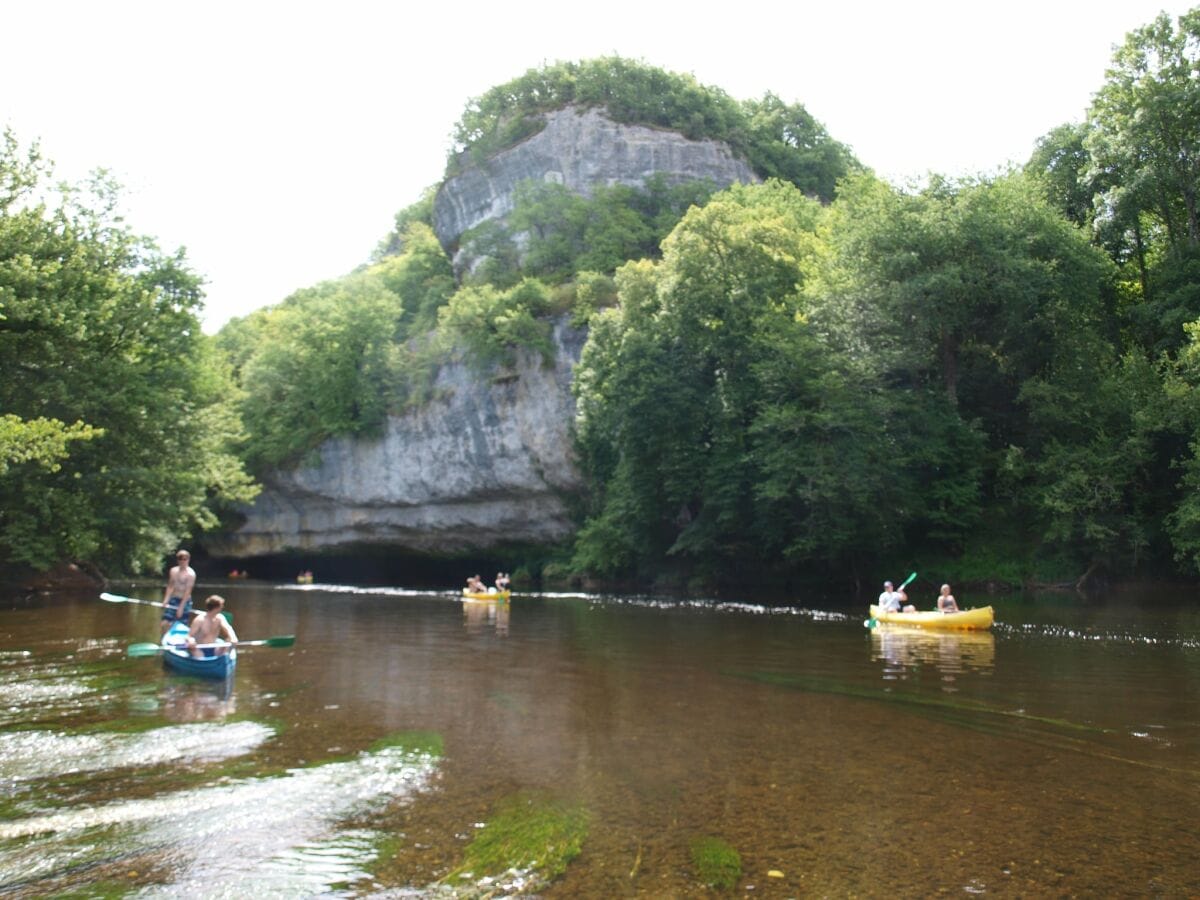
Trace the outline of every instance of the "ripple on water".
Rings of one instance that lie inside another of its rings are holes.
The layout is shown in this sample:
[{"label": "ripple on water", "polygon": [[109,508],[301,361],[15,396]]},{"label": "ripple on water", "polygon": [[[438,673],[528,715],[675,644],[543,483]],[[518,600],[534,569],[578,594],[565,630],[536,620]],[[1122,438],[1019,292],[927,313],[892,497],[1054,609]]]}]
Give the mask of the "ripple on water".
[{"label": "ripple on water", "polygon": [[3,684],[6,705],[9,710],[22,709],[73,699],[93,692],[94,688],[83,682],[71,679],[64,680],[11,682]]},{"label": "ripple on water", "polygon": [[201,762],[225,759],[250,753],[275,734],[269,726],[246,721],[227,724],[206,723],[171,726],[133,734],[64,734],[48,731],[28,731],[0,734],[0,778],[18,780],[45,778],[68,773],[114,769],[135,766],[151,766],[177,762]]},{"label": "ripple on water", "polygon": [[1200,640],[1186,635],[1173,634],[1151,634],[1134,631],[1123,631],[1094,628],[1081,628],[1058,624],[1028,623],[1016,625],[998,622],[993,627],[994,631],[1003,635],[1049,639],[1122,645],[1165,647],[1193,650],[1200,649]]},{"label": "ripple on water", "polygon": [[[94,866],[98,855],[108,862],[146,860],[172,870],[171,883],[146,887],[142,896],[307,896],[361,878],[375,854],[372,832],[338,830],[338,823],[354,815],[366,814],[425,789],[436,770],[436,758],[393,746],[346,761],[290,771],[283,775],[216,784],[159,796],[0,823],[0,863],[0,888],[42,880],[69,872],[84,859]],[[307,864],[319,856],[321,867]]]}]

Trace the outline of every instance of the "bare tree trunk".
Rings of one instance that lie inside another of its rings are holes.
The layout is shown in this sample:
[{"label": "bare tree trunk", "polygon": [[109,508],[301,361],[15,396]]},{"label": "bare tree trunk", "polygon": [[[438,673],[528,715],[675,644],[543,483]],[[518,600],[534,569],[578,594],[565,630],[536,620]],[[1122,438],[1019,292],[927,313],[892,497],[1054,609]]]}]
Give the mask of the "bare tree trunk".
[{"label": "bare tree trunk", "polygon": [[1102,566],[1101,560],[1094,560],[1091,564],[1088,569],[1077,581],[1075,585],[1076,592],[1085,596],[1088,592],[1088,586],[1093,580],[1097,572]]}]

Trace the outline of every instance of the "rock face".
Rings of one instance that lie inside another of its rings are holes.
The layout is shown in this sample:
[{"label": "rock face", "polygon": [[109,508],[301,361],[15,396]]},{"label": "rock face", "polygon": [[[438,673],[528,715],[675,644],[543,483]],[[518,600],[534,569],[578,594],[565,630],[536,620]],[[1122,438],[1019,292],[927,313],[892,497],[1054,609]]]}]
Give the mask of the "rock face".
[{"label": "rock face", "polygon": [[[490,378],[459,362],[444,365],[437,378],[434,400],[421,409],[389,420],[381,439],[333,438],[320,447],[314,464],[272,474],[237,532],[205,538],[205,549],[214,556],[241,559],[295,552],[344,551],[376,547],[442,556],[516,544],[546,545],[563,541],[574,532],[565,499],[583,486],[572,456],[571,429],[576,409],[569,385],[586,336],[560,320],[554,328],[557,356],[554,367],[543,367],[540,358],[524,357],[510,377]],[[599,110],[565,109],[547,115],[542,132],[443,183],[435,198],[434,227],[443,245],[451,249],[467,229],[512,212],[515,187],[529,178],[557,182],[584,196],[600,185],[641,185],[650,175],[663,174],[669,183],[706,179],[721,187],[760,179],[721,142],[690,140],[674,132],[615,123]]]},{"label": "rock face", "polygon": [[564,499],[582,486],[572,453],[571,429],[575,403],[569,387],[586,335],[561,319],[553,327],[557,361],[548,368],[537,355],[523,354],[514,371],[490,379],[460,361],[443,366],[436,379],[435,400],[407,415],[391,418],[382,437],[372,440],[337,438],[324,443],[314,464],[272,474],[237,532],[205,540],[206,549],[215,556],[245,558],[296,551],[315,551],[380,546],[438,555],[521,543],[546,544],[562,541],[574,531]]},{"label": "rock face", "polygon": [[734,156],[726,144],[710,140],[690,140],[675,132],[613,122],[599,109],[578,110],[570,107],[545,115],[546,127],[533,137],[442,183],[434,200],[434,229],[443,245],[451,248],[463,233],[485,221],[503,217],[512,211],[514,190],[522,182],[532,179],[559,183],[586,197],[597,186],[625,185],[640,186],[652,174],[664,175],[669,183],[707,179],[722,188],[736,182],[748,183],[760,181],[749,166]]}]

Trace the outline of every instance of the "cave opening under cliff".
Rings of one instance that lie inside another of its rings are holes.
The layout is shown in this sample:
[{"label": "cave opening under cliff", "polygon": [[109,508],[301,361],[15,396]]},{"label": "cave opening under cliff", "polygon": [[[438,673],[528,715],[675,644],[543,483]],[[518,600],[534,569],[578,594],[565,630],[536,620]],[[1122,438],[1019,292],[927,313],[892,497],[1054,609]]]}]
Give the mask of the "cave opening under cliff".
[{"label": "cave opening under cliff", "polygon": [[216,577],[237,570],[256,580],[291,582],[302,572],[312,572],[315,582],[370,586],[387,586],[443,590],[461,587],[468,576],[477,574],[489,584],[500,570],[510,573],[529,558],[527,552],[484,552],[438,557],[377,548],[356,549],[335,553],[311,553],[289,552],[250,558],[209,557],[200,552],[194,555],[193,566]]}]

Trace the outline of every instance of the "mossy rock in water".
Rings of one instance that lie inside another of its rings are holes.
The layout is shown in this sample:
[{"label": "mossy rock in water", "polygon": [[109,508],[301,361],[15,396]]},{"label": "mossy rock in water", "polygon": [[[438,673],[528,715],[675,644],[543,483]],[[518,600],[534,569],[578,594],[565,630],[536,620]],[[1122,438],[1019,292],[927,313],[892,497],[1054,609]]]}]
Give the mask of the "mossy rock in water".
[{"label": "mossy rock in water", "polygon": [[535,871],[548,882],[564,872],[568,864],[579,854],[588,829],[588,814],[581,805],[564,803],[542,795],[522,793],[509,798],[502,802],[496,813],[465,849],[463,863],[447,877],[447,881],[469,874],[476,879],[499,875],[511,869]]},{"label": "mossy rock in water", "polygon": [[438,759],[444,755],[444,744],[442,736],[436,732],[424,731],[405,731],[390,734],[376,741],[368,748],[369,752],[375,753],[385,749],[397,747],[409,753],[424,754]]},{"label": "mossy rock in water", "polygon": [[56,891],[53,895],[61,900],[114,900],[129,896],[138,885],[116,879],[100,880],[81,887],[66,889],[60,892]]},{"label": "mossy rock in water", "polygon": [[709,886],[721,889],[731,889],[736,885],[742,874],[740,854],[731,846],[721,839],[712,837],[700,837],[691,841],[691,857],[696,876],[700,881]]}]

